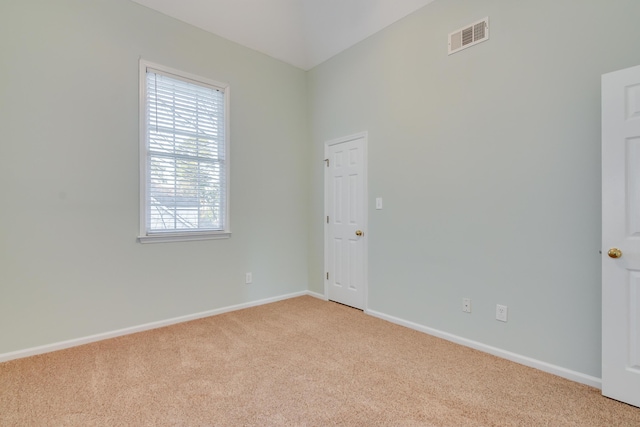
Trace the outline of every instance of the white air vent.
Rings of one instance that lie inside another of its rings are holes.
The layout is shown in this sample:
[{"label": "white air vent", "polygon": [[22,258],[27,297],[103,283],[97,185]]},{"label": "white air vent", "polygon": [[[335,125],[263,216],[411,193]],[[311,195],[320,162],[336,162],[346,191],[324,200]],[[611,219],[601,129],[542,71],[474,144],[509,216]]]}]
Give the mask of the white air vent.
[{"label": "white air vent", "polygon": [[488,17],[460,29],[449,34],[449,40],[448,51],[449,55],[489,39],[489,19]]}]

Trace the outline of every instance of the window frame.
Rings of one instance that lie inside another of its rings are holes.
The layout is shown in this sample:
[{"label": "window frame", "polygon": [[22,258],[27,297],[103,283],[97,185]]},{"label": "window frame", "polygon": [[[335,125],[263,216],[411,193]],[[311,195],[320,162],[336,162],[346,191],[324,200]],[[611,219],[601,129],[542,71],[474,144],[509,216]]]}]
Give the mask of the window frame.
[{"label": "window frame", "polygon": [[[230,89],[228,84],[219,82],[200,76],[148,61],[141,58],[139,64],[139,176],[140,226],[138,238],[139,243],[153,243],[221,239],[230,238],[231,234],[229,210],[230,212],[230,130],[229,109]],[[149,190],[148,185],[149,172],[148,151],[149,144],[148,137],[147,94],[147,70],[156,71],[187,82],[214,88],[224,93],[224,124],[225,128],[224,149],[224,174],[225,178],[224,205],[224,222],[222,230],[208,230],[198,229],[191,231],[184,230],[153,232],[147,232]]]}]

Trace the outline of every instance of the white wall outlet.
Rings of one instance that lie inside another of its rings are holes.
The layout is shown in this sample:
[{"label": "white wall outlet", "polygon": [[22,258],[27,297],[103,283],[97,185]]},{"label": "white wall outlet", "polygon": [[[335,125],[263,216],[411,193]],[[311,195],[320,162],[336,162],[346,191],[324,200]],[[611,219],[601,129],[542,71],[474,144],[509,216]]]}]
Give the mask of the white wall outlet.
[{"label": "white wall outlet", "polygon": [[505,305],[496,304],[496,319],[500,321],[507,322],[508,312],[508,307]]},{"label": "white wall outlet", "polygon": [[245,272],[245,284],[251,284],[252,282],[252,274],[251,272],[247,272],[246,274]]},{"label": "white wall outlet", "polygon": [[470,298],[463,298],[462,307],[462,311],[467,313],[471,313],[471,302]]}]

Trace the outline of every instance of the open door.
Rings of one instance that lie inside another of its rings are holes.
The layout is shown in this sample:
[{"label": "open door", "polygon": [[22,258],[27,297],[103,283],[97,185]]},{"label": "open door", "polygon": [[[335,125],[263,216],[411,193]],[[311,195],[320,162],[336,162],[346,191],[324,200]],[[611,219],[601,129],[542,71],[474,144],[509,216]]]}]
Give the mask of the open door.
[{"label": "open door", "polygon": [[640,407],[640,66],[603,75],[602,80],[602,242],[603,246],[602,265],[602,392],[605,396]]}]

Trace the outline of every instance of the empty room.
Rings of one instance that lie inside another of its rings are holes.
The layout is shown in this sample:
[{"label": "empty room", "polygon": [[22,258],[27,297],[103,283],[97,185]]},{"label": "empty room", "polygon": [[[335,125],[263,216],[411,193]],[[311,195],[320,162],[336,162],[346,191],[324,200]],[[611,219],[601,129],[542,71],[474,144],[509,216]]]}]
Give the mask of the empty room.
[{"label": "empty room", "polygon": [[640,425],[640,245],[640,176],[633,169],[640,161],[640,95],[639,2],[635,0],[188,0],[1,0],[0,13],[0,426],[234,426],[378,425],[383,426]]}]

